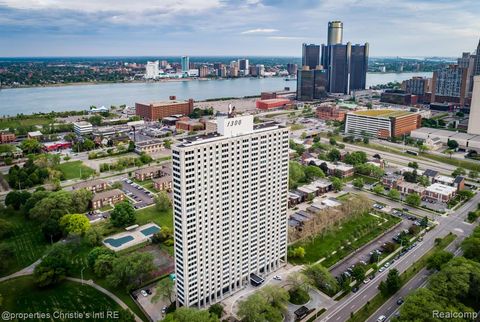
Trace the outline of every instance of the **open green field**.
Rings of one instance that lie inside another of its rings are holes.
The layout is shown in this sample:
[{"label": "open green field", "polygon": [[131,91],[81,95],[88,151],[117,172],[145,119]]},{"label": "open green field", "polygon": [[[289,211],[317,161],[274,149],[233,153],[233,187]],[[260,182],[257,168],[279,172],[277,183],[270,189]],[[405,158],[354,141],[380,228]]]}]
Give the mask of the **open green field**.
[{"label": "open green field", "polygon": [[162,227],[166,226],[173,229],[173,215],[171,209],[165,212],[161,212],[157,210],[155,206],[150,207],[141,209],[137,211],[137,222],[139,225],[146,224],[150,222],[153,222]]},{"label": "open green field", "polygon": [[22,126],[29,126],[44,125],[49,124],[54,122],[54,120],[49,118],[43,117],[31,117],[33,118],[19,119],[13,119],[9,118],[5,119],[0,118],[0,129],[4,129],[15,128]]},{"label": "open green field", "polygon": [[67,162],[61,163],[58,167],[58,168],[64,175],[66,180],[76,179],[81,177],[85,178],[90,176],[94,173],[93,169],[84,165],[82,161],[69,161],[71,162]]},{"label": "open green field", "polygon": [[13,254],[6,263],[4,270],[0,271],[0,276],[5,276],[22,269],[28,266],[40,258],[46,251],[50,245],[43,237],[40,226],[35,222],[24,219],[24,215],[18,212],[5,209],[0,211],[0,219],[4,219],[14,226],[11,234],[2,240],[0,240],[0,245],[6,245],[12,250]]},{"label": "open green field", "polygon": [[[54,287],[45,289],[39,289],[34,285],[32,277],[22,277],[0,283],[0,292],[3,296],[3,300],[2,309],[12,313],[34,313],[38,312],[52,314],[55,312],[75,312],[96,313],[110,311],[119,311],[123,309],[110,298],[92,287],[69,281],[65,281]],[[31,319],[37,321],[70,321],[75,319],[59,318],[47,318]],[[98,321],[105,321],[105,319],[95,318],[79,319],[79,320]]]},{"label": "open green field", "polygon": [[[289,258],[288,260],[294,264],[309,264],[314,263],[325,257],[327,259],[322,262],[323,266],[328,267],[349,254],[354,250],[364,245],[400,221],[402,219],[388,215],[384,215],[380,218],[367,214],[366,214],[347,220],[312,239],[308,239],[305,241],[298,242],[289,247],[293,248],[301,246],[305,249],[305,256],[302,258]],[[348,246],[345,244],[348,240],[352,243]],[[335,250],[337,252],[332,255]],[[345,248],[341,249],[342,245]]]}]

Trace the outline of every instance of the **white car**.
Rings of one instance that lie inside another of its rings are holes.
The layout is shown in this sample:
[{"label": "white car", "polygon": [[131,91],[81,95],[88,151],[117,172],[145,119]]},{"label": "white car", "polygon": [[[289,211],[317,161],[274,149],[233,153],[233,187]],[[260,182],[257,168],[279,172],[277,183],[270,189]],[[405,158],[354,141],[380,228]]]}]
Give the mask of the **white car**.
[{"label": "white car", "polygon": [[370,281],[370,279],[366,278],[363,282],[364,284],[368,284]]},{"label": "white car", "polygon": [[273,279],[278,280],[280,281],[281,279],[281,277],[277,275],[273,277]]},{"label": "white car", "polygon": [[386,316],[382,315],[378,317],[377,322],[384,322],[386,320]]},{"label": "white car", "polygon": [[381,267],[379,270],[380,273],[384,271],[385,269],[385,267]]},{"label": "white car", "polygon": [[141,290],[141,292],[140,292],[142,296],[147,297],[148,295],[148,294],[145,290]]}]

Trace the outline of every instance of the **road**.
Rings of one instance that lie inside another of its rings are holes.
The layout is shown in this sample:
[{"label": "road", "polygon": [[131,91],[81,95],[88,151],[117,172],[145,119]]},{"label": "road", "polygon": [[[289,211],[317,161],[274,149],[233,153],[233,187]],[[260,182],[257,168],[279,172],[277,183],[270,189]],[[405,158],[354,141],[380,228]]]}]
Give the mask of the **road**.
[{"label": "road", "polygon": [[[397,304],[397,300],[401,298],[405,299],[408,294],[413,291],[426,285],[428,278],[431,274],[428,270],[424,268],[418,273],[393,296],[378,309],[371,317],[365,321],[368,322],[376,322],[379,316],[383,315],[387,317],[387,321],[389,320],[397,314],[401,306]],[[461,249],[459,248],[460,238],[447,247],[446,250],[456,254],[457,255],[461,253]]]},{"label": "road", "polygon": [[[457,244],[473,231],[474,226],[464,222],[468,212],[477,208],[477,205],[480,201],[480,194],[477,194],[469,201],[449,216],[436,216],[437,227],[425,235],[421,243],[391,265],[390,269],[395,268],[402,273],[431,249],[434,245],[436,238],[443,237],[451,232],[460,237],[456,240]],[[361,308],[378,293],[378,284],[387,277],[388,269],[383,272],[378,273],[370,283],[361,286],[359,292],[349,294],[327,310],[322,316],[315,321],[346,321],[349,319],[351,312],[355,312]]]}]

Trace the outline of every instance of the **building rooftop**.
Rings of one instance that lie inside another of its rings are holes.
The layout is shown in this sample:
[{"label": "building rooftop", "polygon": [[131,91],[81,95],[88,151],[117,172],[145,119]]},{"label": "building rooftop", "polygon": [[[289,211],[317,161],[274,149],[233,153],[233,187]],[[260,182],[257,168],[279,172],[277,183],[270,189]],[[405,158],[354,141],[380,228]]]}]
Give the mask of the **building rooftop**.
[{"label": "building rooftop", "polygon": [[457,189],[454,187],[446,185],[439,183],[434,183],[426,188],[427,191],[444,195],[452,194],[456,192]]},{"label": "building rooftop", "polygon": [[413,114],[412,112],[400,110],[384,109],[379,109],[375,110],[365,110],[352,112],[351,114],[366,116],[373,117],[382,117],[386,118],[395,117],[399,117]]},{"label": "building rooftop", "polygon": [[117,189],[113,189],[111,190],[103,191],[94,195],[92,199],[93,202],[116,196],[122,195],[123,193],[121,190]]},{"label": "building rooftop", "polygon": [[136,174],[148,174],[154,172],[161,171],[163,168],[163,166],[159,165],[157,166],[152,166],[136,170],[135,173]]},{"label": "building rooftop", "polygon": [[101,179],[93,179],[95,180],[91,180],[80,182],[72,186],[74,187],[71,187],[75,190],[100,185],[106,184],[106,181],[105,181]]},{"label": "building rooftop", "polygon": [[74,122],[73,124],[77,126],[92,126],[92,124],[86,121],[80,121],[78,122]]},{"label": "building rooftop", "polygon": [[174,105],[179,104],[184,104],[189,102],[187,101],[172,100],[170,101],[162,101],[145,103],[143,102],[137,102],[136,104],[146,105],[149,106],[158,107]]}]

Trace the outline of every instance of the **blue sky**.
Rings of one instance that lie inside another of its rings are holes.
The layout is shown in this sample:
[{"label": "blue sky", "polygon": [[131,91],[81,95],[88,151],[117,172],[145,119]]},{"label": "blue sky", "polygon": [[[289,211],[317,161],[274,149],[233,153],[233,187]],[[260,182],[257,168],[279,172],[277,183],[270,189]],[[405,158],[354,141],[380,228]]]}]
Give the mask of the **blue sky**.
[{"label": "blue sky", "polygon": [[472,51],[476,46],[480,37],[480,0],[261,0],[18,0],[0,0],[0,56],[80,56],[113,55],[117,56],[138,55],[246,55],[300,56],[302,43],[325,43],[327,22],[331,20],[342,20],[344,24],[344,39],[356,43],[370,42],[370,56],[459,56],[462,51]]}]

